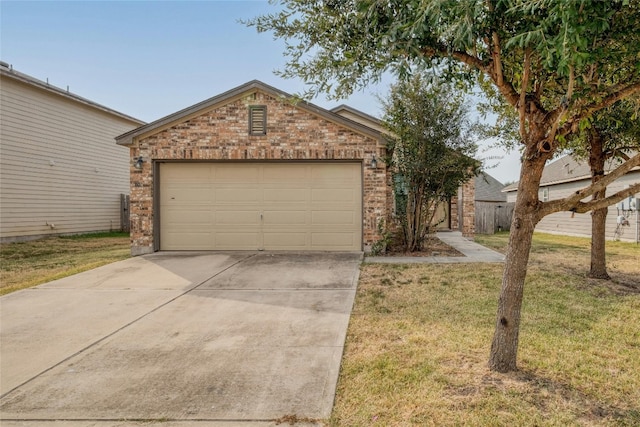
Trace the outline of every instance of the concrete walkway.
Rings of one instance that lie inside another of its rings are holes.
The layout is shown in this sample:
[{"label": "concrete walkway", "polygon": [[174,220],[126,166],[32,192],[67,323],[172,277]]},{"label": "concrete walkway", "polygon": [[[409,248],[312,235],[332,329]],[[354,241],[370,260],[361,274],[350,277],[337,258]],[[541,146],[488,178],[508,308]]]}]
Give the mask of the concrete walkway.
[{"label": "concrete walkway", "polygon": [[366,257],[364,262],[373,263],[499,263],[504,262],[505,256],[502,254],[487,248],[468,239],[463,237],[460,231],[452,231],[450,232],[440,232],[436,233],[438,238],[448,245],[454,248],[463,254],[463,257],[441,257],[437,256],[427,257],[377,256]]}]

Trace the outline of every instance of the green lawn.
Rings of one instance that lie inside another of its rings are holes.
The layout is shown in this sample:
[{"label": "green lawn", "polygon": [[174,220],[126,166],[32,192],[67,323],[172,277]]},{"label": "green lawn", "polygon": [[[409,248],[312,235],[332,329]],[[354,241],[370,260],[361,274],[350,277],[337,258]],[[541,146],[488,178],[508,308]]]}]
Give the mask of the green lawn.
[{"label": "green lawn", "polygon": [[[535,234],[524,298],[517,373],[499,374],[488,371],[487,363],[501,281],[502,266],[493,264],[403,265],[363,265],[356,301],[350,323],[334,411],[329,423],[338,426],[403,426],[407,425],[460,426],[636,426],[640,424],[640,247],[634,244],[615,242],[608,244],[608,260],[613,282],[604,282],[585,278],[589,263],[589,240]],[[508,234],[481,236],[476,241],[499,250],[505,249]]]}]

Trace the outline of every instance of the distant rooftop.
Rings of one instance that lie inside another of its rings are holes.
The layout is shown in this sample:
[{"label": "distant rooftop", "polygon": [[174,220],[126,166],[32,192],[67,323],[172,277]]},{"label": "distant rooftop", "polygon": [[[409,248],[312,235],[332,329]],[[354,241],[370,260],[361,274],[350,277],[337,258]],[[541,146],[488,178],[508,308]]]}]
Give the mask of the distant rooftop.
[{"label": "distant rooftop", "polygon": [[482,171],[475,179],[475,201],[500,202],[506,202],[506,195],[502,191],[504,185],[492,176]]},{"label": "distant rooftop", "polygon": [[[574,181],[582,180],[591,178],[591,171],[587,160],[578,160],[570,155],[566,155],[546,165],[543,172],[540,185],[545,186]],[[605,174],[619,166],[621,161],[618,159],[609,159],[605,165]],[[518,181],[504,188],[502,192],[516,191],[518,186]]]}]

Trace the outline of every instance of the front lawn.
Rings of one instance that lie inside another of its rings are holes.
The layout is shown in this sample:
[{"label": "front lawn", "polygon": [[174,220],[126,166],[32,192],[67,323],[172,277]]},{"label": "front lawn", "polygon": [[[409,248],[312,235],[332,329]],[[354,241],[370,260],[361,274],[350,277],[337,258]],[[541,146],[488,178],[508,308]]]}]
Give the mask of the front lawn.
[{"label": "front lawn", "polygon": [[26,288],[88,270],[130,257],[130,242],[128,233],[99,233],[65,237],[54,237],[32,241],[3,244],[0,245],[0,295]]},{"label": "front lawn", "polygon": [[[608,242],[608,263],[613,282],[586,279],[589,263],[589,240],[535,234],[524,298],[517,373],[499,374],[488,371],[487,364],[503,267],[496,264],[386,265],[364,264],[348,333],[335,405],[330,424],[338,426],[460,425],[479,426],[562,426],[573,425],[638,426],[640,422],[640,248],[631,243]],[[505,250],[508,234],[479,236],[476,240],[498,250]]]}]

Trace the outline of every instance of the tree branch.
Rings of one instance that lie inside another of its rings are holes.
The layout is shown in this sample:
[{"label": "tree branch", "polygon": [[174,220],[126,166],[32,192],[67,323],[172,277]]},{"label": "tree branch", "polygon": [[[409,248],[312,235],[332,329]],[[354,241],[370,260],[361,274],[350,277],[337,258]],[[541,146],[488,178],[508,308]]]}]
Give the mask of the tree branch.
[{"label": "tree branch", "polygon": [[525,125],[526,101],[526,97],[531,65],[531,49],[527,48],[525,51],[522,80],[521,89],[518,107],[520,126],[520,135],[523,141],[527,140],[526,136],[527,132]]},{"label": "tree branch", "polygon": [[497,76],[494,71],[495,67],[492,63],[496,60],[492,60],[490,64],[486,64],[479,58],[462,51],[456,51],[450,52],[444,47],[437,47],[439,48],[428,47],[422,48],[422,53],[427,57],[452,57],[473,69],[477,70],[486,74],[493,80],[501,93],[514,108],[518,105],[519,95],[510,83],[504,81],[501,72],[500,77],[500,84],[498,84]]},{"label": "tree branch", "polygon": [[491,48],[492,56],[493,67],[494,79],[497,85],[500,86],[504,84],[504,80],[502,64],[501,56],[500,41],[498,33],[494,30],[492,33],[492,44]]},{"label": "tree branch", "polygon": [[[591,184],[590,186],[586,187],[563,199],[546,202],[541,203],[538,213],[538,218],[540,219],[549,214],[562,211],[575,211],[580,206],[591,206],[590,202],[582,203],[581,200],[592,195],[598,191],[605,189],[607,186],[628,172],[633,168],[640,165],[640,152],[633,157],[606,175],[596,183]],[[611,196],[600,200],[610,200]],[[613,203],[622,199],[623,197],[612,202]],[[598,205],[594,208],[603,207]],[[593,205],[596,205],[594,200]]]},{"label": "tree branch", "polygon": [[572,209],[573,212],[580,213],[585,213],[589,211],[604,208],[614,204],[628,197],[640,192],[640,182],[632,185],[628,188],[620,191],[603,199],[594,200],[587,202],[578,202],[575,208]]},{"label": "tree branch", "polygon": [[636,83],[616,89],[612,93],[601,100],[592,104],[586,106],[581,109],[578,114],[573,117],[564,124],[560,132],[561,135],[565,135],[569,133],[574,123],[578,122],[583,119],[602,109],[609,107],[619,100],[626,98],[636,93],[640,93],[640,82],[636,82]]}]

